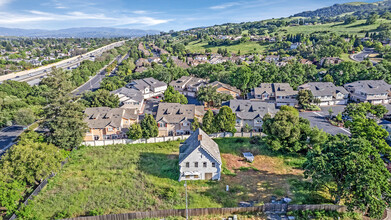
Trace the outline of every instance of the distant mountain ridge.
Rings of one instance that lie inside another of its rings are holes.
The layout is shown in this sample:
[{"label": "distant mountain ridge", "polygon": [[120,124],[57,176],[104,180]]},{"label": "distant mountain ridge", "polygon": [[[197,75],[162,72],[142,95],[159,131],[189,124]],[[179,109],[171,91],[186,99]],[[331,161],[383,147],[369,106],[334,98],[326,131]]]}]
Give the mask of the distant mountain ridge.
[{"label": "distant mountain ridge", "polygon": [[69,28],[65,29],[53,30],[31,29],[7,28],[0,27],[0,36],[28,37],[40,37],[44,38],[48,37],[59,38],[68,38],[72,37],[77,38],[93,38],[95,37],[100,38],[123,37],[138,37],[148,35],[159,34],[161,31],[153,30],[127,29],[123,28],[94,27]]},{"label": "distant mountain ridge", "polygon": [[391,7],[391,0],[383,0],[385,1],[380,1],[372,3],[358,2],[354,2],[342,4],[335,4],[331,6],[322,8],[312,11],[305,11],[294,15],[292,16],[299,17],[333,17],[344,14],[344,13],[357,12],[361,12],[366,11],[368,12]]}]

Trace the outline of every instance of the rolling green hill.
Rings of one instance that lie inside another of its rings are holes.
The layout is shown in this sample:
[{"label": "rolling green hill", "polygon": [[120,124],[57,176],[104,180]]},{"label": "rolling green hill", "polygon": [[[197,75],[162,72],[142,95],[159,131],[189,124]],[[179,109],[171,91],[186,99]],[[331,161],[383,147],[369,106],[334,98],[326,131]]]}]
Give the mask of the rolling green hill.
[{"label": "rolling green hill", "polygon": [[391,0],[384,0],[386,1],[381,1],[373,3],[356,2],[352,2],[343,4],[336,4],[329,7],[327,7],[319,9],[312,11],[307,11],[296,14],[293,16],[312,17],[333,17],[341,15],[346,13],[353,12],[361,12],[365,11],[368,12],[391,7]]}]

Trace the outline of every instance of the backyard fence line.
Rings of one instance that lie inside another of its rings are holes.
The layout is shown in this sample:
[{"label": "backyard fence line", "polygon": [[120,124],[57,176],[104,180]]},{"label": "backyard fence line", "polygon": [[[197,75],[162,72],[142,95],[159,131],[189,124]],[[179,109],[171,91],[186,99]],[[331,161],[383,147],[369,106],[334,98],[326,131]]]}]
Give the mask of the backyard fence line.
[{"label": "backyard fence line", "polygon": [[[27,206],[29,201],[34,199],[35,195],[36,197],[48,183],[48,180],[52,178],[57,174],[55,173],[53,173],[50,175],[42,181],[41,182],[34,190],[26,199],[21,205],[19,208],[20,209],[22,205],[22,204]],[[65,160],[61,162],[61,166],[60,168],[61,170],[66,163],[67,163],[70,156],[68,156]],[[9,219],[9,220],[13,220],[17,219],[17,215],[14,213]],[[77,147],[73,149],[76,150],[77,150]]]},{"label": "backyard fence line", "polygon": [[[139,139],[135,140],[129,139],[110,139],[106,140],[86,141],[82,142],[81,145],[90,146],[102,146],[120,144],[130,144],[151,143],[156,143],[169,141],[184,140],[190,137],[190,135],[181,135],[179,136],[170,136],[158,137],[154,137],[147,139]],[[220,133],[216,133],[208,135],[212,138],[238,137],[244,137],[263,136],[264,134],[260,132],[242,132],[231,134],[233,133],[227,132],[224,132]]]},{"label": "backyard fence line", "polygon": [[[221,215],[226,215],[244,213],[253,213],[258,212],[269,213],[267,212],[276,213],[286,213],[287,211],[304,210],[324,210],[333,211],[344,212],[348,209],[344,206],[334,205],[298,205],[278,204],[274,204],[268,203],[262,206],[248,207],[219,208],[206,208],[188,209],[189,216]],[[145,212],[137,212],[121,214],[114,214],[98,216],[79,217],[66,219],[69,220],[119,220],[132,219],[155,218],[163,218],[173,216],[179,216],[186,217],[186,209],[172,209],[170,210],[161,210]]]}]

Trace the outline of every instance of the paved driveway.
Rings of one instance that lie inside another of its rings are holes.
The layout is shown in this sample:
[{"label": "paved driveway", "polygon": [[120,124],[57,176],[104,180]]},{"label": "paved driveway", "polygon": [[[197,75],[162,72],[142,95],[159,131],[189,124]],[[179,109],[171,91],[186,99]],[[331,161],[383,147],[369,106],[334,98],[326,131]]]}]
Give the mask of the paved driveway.
[{"label": "paved driveway", "polygon": [[317,127],[321,129],[327,133],[334,135],[341,133],[346,135],[350,135],[350,133],[346,128],[342,128],[334,126],[329,123],[326,118],[326,117],[330,116],[328,111],[331,107],[333,110],[333,114],[331,115],[336,115],[340,112],[343,112],[345,106],[339,105],[335,105],[337,106],[333,106],[321,107],[321,111],[315,112],[299,112],[300,116],[309,120],[312,127]]}]

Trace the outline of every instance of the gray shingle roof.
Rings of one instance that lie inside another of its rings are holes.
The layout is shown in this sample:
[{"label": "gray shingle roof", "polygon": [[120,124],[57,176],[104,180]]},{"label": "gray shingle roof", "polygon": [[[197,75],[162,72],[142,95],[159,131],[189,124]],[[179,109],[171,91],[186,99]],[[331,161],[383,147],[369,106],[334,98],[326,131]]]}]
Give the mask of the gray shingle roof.
[{"label": "gray shingle roof", "polygon": [[219,82],[220,81],[216,81],[212,83],[209,83],[208,86],[210,86],[218,88],[224,88],[228,90],[230,90],[240,95],[240,90],[233,86],[223,83]]},{"label": "gray shingle roof", "polygon": [[351,83],[345,84],[344,86],[347,90],[348,88],[352,88],[356,91],[360,91],[363,92],[367,94],[373,94],[388,93],[391,89],[390,90],[391,86],[383,80],[361,80],[363,81],[358,81]]},{"label": "gray shingle roof", "polygon": [[130,87],[144,92],[145,88],[150,88],[153,90],[158,87],[162,87],[166,85],[166,83],[159,81],[151,77],[147,78],[141,79],[138,80],[135,80],[128,84],[127,87]]},{"label": "gray shingle roof", "polygon": [[262,118],[268,113],[272,115],[274,115],[277,111],[277,110],[274,103],[269,103],[260,101],[246,100],[231,100],[224,105],[228,105],[236,115],[236,117],[241,119],[248,120],[252,120],[258,117]]},{"label": "gray shingle roof", "polygon": [[300,86],[299,85],[299,89],[307,89],[311,90],[312,94],[315,96],[334,96],[338,93],[341,93],[345,95],[348,94],[348,90],[347,92],[346,89],[340,86],[335,86],[333,83],[329,82],[311,82],[309,83],[304,84]]},{"label": "gray shingle roof", "polygon": [[184,120],[186,120],[193,121],[195,116],[202,116],[205,114],[204,107],[202,106],[198,106],[191,104],[185,104],[187,105],[176,103],[159,103],[159,104],[156,116],[156,121],[164,120],[165,121],[169,123],[178,123]]},{"label": "gray shingle roof", "polygon": [[126,88],[127,87],[123,87],[121,88],[111,92],[113,94],[119,95],[120,94],[125,96],[133,100],[137,101],[142,102],[144,98],[143,99],[143,95],[139,90]]},{"label": "gray shingle roof", "polygon": [[211,139],[208,134],[207,134],[199,128],[180,146],[179,163],[180,163],[196,149],[200,146],[203,149],[220,164],[222,164],[222,162],[221,158],[218,144]]},{"label": "gray shingle roof", "polygon": [[134,110],[121,108],[112,108],[114,109],[107,107],[97,107],[93,108],[88,108],[83,112],[87,115],[84,120],[87,124],[89,128],[104,128],[110,125],[110,126],[118,128],[122,126],[121,125],[122,118],[129,119],[137,120],[138,115],[136,114],[135,114]]}]

